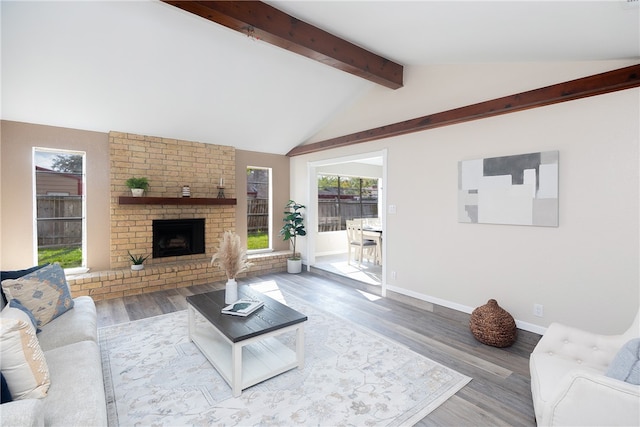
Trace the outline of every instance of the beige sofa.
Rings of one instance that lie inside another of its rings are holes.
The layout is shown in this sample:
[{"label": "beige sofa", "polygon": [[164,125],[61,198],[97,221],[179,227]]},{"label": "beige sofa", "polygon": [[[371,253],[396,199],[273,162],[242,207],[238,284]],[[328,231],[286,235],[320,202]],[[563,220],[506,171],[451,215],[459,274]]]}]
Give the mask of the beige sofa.
[{"label": "beige sofa", "polygon": [[[88,295],[74,298],[74,307],[41,327],[41,331],[36,335],[44,355],[49,371],[50,385],[46,396],[40,399],[32,398],[17,400],[0,405],[0,419],[3,426],[107,426],[106,406],[102,370],[101,357],[97,339],[97,316],[94,302]],[[8,305],[3,311],[8,310]]]},{"label": "beige sofa", "polygon": [[[640,386],[633,383],[630,372],[635,372],[635,382],[638,378],[638,343],[633,339],[640,337],[640,311],[628,330],[621,335],[600,335],[556,323],[552,324],[532,352],[530,359],[531,384],[536,420],[539,426],[637,426],[640,422]],[[616,375],[616,365],[620,359],[620,353],[625,353],[626,361],[623,371],[629,368],[628,375]],[[630,348],[630,344],[635,345],[630,353],[624,351]]]}]

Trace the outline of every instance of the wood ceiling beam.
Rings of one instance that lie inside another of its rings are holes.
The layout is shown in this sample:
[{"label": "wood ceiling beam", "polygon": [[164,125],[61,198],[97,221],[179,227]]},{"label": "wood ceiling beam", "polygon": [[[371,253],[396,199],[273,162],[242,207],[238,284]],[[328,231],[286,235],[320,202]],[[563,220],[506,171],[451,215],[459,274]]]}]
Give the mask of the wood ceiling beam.
[{"label": "wood ceiling beam", "polygon": [[199,1],[161,0],[164,2],[249,36],[272,44],[390,88],[394,90],[403,86],[403,66],[364,49],[259,1]]},{"label": "wood ceiling beam", "polygon": [[290,157],[322,151],[426,130],[520,111],[607,93],[633,88],[640,87],[640,64],[623,68],[565,82],[529,91],[416,118],[355,133],[295,147],[286,154]]}]

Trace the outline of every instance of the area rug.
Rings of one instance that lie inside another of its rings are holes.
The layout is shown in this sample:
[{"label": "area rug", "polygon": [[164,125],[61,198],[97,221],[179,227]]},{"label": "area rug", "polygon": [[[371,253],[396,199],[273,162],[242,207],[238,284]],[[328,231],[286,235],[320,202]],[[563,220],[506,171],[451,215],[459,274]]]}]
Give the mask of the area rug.
[{"label": "area rug", "polygon": [[[234,398],[228,385],[189,339],[186,310],[99,329],[109,421],[109,426],[180,426],[184,425],[217,426],[254,426],[258,425],[305,426],[378,426],[413,425],[461,389],[470,379],[372,331],[292,297],[286,297],[286,304],[309,316],[305,328],[305,368],[292,370],[244,390],[240,397]],[[292,333],[281,337],[285,341],[295,339]]]}]

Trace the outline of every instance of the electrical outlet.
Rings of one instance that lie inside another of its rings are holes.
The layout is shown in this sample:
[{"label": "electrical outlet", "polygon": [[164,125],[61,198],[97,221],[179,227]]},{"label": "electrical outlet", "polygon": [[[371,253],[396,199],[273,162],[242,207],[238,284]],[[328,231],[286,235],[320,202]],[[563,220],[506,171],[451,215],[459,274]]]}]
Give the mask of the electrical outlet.
[{"label": "electrical outlet", "polygon": [[541,304],[534,304],[533,309],[533,314],[538,317],[543,317],[543,305]]}]

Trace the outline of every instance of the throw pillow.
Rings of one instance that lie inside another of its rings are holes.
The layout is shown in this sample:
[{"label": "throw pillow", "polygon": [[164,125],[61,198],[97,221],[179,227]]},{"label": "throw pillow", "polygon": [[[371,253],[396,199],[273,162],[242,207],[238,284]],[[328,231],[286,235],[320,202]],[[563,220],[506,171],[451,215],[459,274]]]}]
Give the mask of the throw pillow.
[{"label": "throw pillow", "polygon": [[19,300],[15,299],[12,299],[9,304],[9,308],[10,307],[16,308],[26,313],[31,321],[33,325],[36,329],[36,332],[39,332],[39,329],[37,329],[37,321],[31,312],[25,307],[21,304]]},{"label": "throw pillow", "polygon": [[[17,279],[32,272],[42,268],[51,264],[47,263],[42,265],[32,267],[27,269],[10,271],[0,271],[0,283],[6,279]],[[3,304],[3,308],[8,302],[4,292],[0,291],[2,298]]]},{"label": "throw pillow", "polygon": [[11,394],[3,374],[2,375],[0,371],[1,388],[0,393],[1,403],[5,403],[13,401]]},{"label": "throw pillow", "polygon": [[640,385],[640,337],[629,341],[619,350],[606,371],[605,375],[631,384]]},{"label": "throw pillow", "polygon": [[37,326],[41,327],[73,307],[73,302],[66,279],[64,271],[59,264],[55,263],[35,271],[17,279],[10,279],[2,281],[2,287],[9,300],[18,299],[33,315],[37,321]]},{"label": "throw pillow", "polygon": [[43,353],[36,337],[35,329],[25,312],[15,308],[7,307],[0,314],[0,370],[5,378],[9,389],[14,400],[30,398],[41,398],[46,396],[50,385],[49,370]]}]

